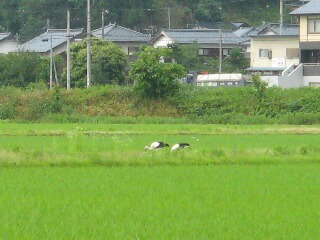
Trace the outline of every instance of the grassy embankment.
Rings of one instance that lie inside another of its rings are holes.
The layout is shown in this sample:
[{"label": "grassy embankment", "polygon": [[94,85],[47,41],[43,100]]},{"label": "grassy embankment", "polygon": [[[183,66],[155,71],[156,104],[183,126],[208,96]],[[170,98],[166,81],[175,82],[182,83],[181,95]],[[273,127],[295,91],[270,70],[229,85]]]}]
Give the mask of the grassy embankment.
[{"label": "grassy embankment", "polygon": [[258,91],[254,87],[218,88],[183,86],[177,96],[166,99],[151,100],[141,99],[137,93],[130,87],[103,86],[105,87],[94,87],[90,89],[73,89],[69,91],[57,88],[52,91],[31,89],[0,88],[0,120],[6,120],[12,122],[19,122],[92,123],[192,123],[219,124],[290,124],[297,125],[320,124],[320,88],[309,88],[291,89],[269,88]]}]

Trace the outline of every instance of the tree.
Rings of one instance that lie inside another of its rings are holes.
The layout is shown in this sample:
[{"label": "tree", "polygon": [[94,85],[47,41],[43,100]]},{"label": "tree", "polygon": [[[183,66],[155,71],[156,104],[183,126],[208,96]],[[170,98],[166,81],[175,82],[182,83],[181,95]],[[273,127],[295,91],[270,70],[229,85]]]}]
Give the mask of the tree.
[{"label": "tree", "polygon": [[240,48],[235,48],[230,51],[230,55],[226,60],[226,61],[230,66],[231,64],[231,71],[242,71],[246,68],[249,67],[249,60],[244,57],[243,50]]},{"label": "tree", "polygon": [[199,68],[203,67],[203,62],[202,60],[197,54],[198,47],[196,42],[194,43],[181,45],[183,44],[173,44],[168,46],[173,52],[173,56],[176,62],[182,65],[188,70],[199,70]]},{"label": "tree", "polygon": [[217,2],[219,1],[211,0],[200,0],[199,2],[195,13],[198,20],[203,20],[216,22],[221,21],[222,12],[221,9],[221,3]]},{"label": "tree", "polygon": [[[172,50],[167,48],[159,48],[145,47],[140,53],[137,60],[131,64],[130,76],[131,76],[135,83],[135,90],[139,92],[144,96],[148,98],[161,98],[174,95],[178,90],[180,86],[180,82],[177,80],[184,76],[185,72],[183,66],[179,64],[172,62]],[[165,59],[163,61],[159,59]]]},{"label": "tree", "polygon": [[[92,85],[117,84],[121,85],[125,83],[125,69],[127,65],[125,53],[118,47],[114,44],[110,42],[103,40],[95,39],[95,37],[92,41],[91,51],[92,53]],[[71,50],[72,80],[72,84],[77,87],[86,87],[87,61],[86,40],[72,45]]]},{"label": "tree", "polygon": [[260,76],[256,75],[255,74],[252,78],[252,85],[254,89],[254,93],[260,103],[261,102],[264,100],[266,94],[267,86],[268,88],[268,83],[262,80],[261,80]]},{"label": "tree", "polygon": [[[105,22],[116,22],[120,25],[140,31],[147,29],[159,29],[168,27],[168,20],[167,13],[170,8],[171,26],[175,28],[184,28],[189,24],[193,24],[200,20],[211,21],[220,21],[224,20],[228,24],[231,20],[259,24],[267,19],[272,22],[272,20],[277,20],[278,0],[189,0],[111,0],[107,1],[99,0],[91,0],[92,29],[101,27],[101,13],[104,9],[110,11],[105,16]],[[50,23],[50,28],[65,28],[67,24],[66,9],[70,8],[71,12],[71,24],[72,28],[81,28],[86,26],[86,12],[87,0],[0,0],[0,28],[13,34],[18,33],[22,42],[29,40],[44,31],[43,27],[48,27],[48,19]],[[266,8],[267,3],[270,7],[268,10],[268,18],[264,17],[266,13]]]},{"label": "tree", "polygon": [[48,80],[41,77],[45,76],[49,76],[49,65],[45,65],[44,63],[47,63],[46,59],[42,58],[39,54],[30,52],[22,52],[18,53],[10,53],[6,55],[0,55],[0,86],[5,86],[26,87],[30,83],[38,81],[45,81]]}]

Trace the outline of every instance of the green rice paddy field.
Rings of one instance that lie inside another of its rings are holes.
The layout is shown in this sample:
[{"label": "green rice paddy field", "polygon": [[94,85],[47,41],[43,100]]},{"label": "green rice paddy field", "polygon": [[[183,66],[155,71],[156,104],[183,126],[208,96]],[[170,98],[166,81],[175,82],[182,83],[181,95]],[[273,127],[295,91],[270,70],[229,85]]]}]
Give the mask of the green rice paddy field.
[{"label": "green rice paddy field", "polygon": [[[0,239],[318,239],[320,235],[320,214],[318,210],[320,201],[320,126],[230,126],[208,125],[135,125],[15,124],[2,122],[0,128]],[[157,151],[143,151],[144,146],[156,140],[163,140],[171,145],[177,142],[190,142],[191,148],[171,153],[168,148]]]}]

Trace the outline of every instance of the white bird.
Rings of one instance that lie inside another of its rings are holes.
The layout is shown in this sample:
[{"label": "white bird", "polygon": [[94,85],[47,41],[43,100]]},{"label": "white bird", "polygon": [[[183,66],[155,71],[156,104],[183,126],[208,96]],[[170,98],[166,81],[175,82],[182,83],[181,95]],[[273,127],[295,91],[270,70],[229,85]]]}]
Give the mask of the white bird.
[{"label": "white bird", "polygon": [[191,145],[188,143],[176,143],[178,144],[174,144],[171,149],[171,152],[176,150],[189,147]]},{"label": "white bird", "polygon": [[169,145],[163,142],[155,142],[151,143],[150,148],[149,146],[145,146],[145,148],[143,149],[148,150],[160,149],[164,147],[169,147]]}]

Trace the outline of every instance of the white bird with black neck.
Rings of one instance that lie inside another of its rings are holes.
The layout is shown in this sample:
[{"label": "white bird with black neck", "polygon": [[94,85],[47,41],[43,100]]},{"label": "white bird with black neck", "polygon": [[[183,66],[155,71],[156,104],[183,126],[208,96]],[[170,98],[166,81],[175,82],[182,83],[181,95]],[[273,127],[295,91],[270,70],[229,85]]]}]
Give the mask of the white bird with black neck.
[{"label": "white bird with black neck", "polygon": [[154,142],[149,145],[151,146],[145,146],[145,148],[143,149],[148,150],[155,150],[160,149],[165,147],[169,147],[169,145],[168,144],[161,141],[157,141],[159,142]]},{"label": "white bird with black neck", "polygon": [[178,144],[174,144],[171,149],[171,152],[177,150],[189,147],[191,145],[188,143],[176,143]]}]

